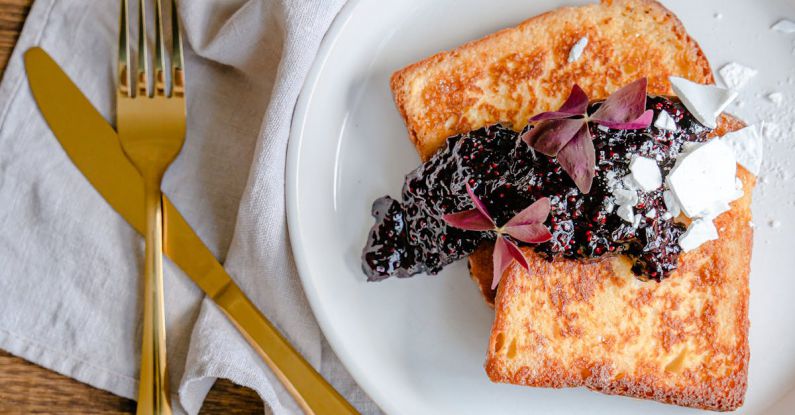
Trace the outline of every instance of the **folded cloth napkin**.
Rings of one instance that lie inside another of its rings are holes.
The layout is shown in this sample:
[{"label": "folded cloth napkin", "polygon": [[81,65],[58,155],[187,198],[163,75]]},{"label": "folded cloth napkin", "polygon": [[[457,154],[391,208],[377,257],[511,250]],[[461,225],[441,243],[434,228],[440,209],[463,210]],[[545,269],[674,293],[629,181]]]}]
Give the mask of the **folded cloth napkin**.
[{"label": "folded cloth napkin", "polygon": [[[42,118],[29,92],[21,56],[30,47],[38,44],[50,53],[108,121],[113,121],[115,67],[119,2],[36,0],[0,85],[0,348],[68,376],[128,398],[136,397],[141,325],[140,282],[143,240],[107,205],[71,163]],[[290,250],[285,219],[284,174],[288,133],[295,101],[324,34],[342,4],[342,0],[184,0],[179,5],[186,43],[188,126],[185,147],[164,178],[163,189],[249,297],[317,370],[363,413],[379,411],[344,370],[322,336],[302,292]],[[276,414],[299,412],[296,405],[270,371],[215,306],[175,265],[165,262],[168,356],[174,404],[178,412],[197,413],[216,377],[255,389]]]}]

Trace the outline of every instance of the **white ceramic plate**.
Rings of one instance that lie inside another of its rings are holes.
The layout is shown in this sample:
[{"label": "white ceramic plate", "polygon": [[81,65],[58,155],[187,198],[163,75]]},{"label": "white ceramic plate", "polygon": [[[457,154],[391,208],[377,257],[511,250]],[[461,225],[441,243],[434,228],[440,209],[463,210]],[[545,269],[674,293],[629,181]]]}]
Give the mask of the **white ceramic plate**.
[{"label": "white ceramic plate", "polygon": [[[405,174],[420,164],[391,98],[387,80],[392,72],[443,49],[448,49],[558,6],[582,2],[545,0],[401,0],[397,1],[359,0],[346,5],[327,34],[296,109],[288,155],[287,204],[292,245],[304,287],[315,314],[331,345],[359,384],[389,414],[579,413],[646,414],[699,412],[653,402],[603,395],[580,388],[557,390],[493,384],[486,377],[483,364],[493,312],[486,307],[469,278],[463,261],[448,267],[439,275],[367,284],[360,268],[360,253],[373,220],[370,215],[371,201],[387,193],[398,197]],[[743,413],[790,413],[795,404],[795,237],[795,194],[787,181],[795,167],[785,160],[795,159],[795,138],[790,131],[788,138],[768,141],[765,180],[757,189],[753,208],[757,226],[751,277],[751,358],[749,387]],[[784,106],[795,107],[795,36],[768,30],[772,23],[785,16],[795,20],[795,3],[790,0],[750,1],[708,1],[672,0],[663,2],[679,16],[692,36],[699,42],[716,70],[731,60],[757,68],[760,72],[742,91],[740,103],[730,110],[751,122],[767,117],[791,129],[794,108],[787,119],[781,116],[783,110],[765,99],[768,92],[781,91],[785,96]],[[778,228],[767,224],[774,220],[780,221]]]}]

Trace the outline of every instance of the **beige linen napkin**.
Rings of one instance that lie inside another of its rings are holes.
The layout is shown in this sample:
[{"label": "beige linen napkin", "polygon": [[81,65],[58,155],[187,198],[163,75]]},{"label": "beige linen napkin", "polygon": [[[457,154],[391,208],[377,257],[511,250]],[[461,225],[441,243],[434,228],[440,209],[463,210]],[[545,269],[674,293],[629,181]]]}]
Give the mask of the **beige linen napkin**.
[{"label": "beige linen napkin", "polygon": [[[119,2],[115,1],[75,0],[36,0],[0,86],[0,348],[68,376],[125,397],[136,397],[140,339],[140,278],[143,248],[142,239],[105,203],[71,163],[39,114],[27,86],[21,56],[28,47],[38,44],[47,50],[109,121],[113,122],[115,61]],[[322,38],[342,4],[342,0],[183,0],[179,6],[187,43],[188,127],[185,147],[165,177],[163,189],[245,292],[307,359],[360,410],[368,414],[379,411],[344,370],[322,336],[302,292],[289,247],[284,206],[284,171],[288,134],[294,105]],[[275,413],[295,413],[298,409],[275,378],[223,316],[177,267],[166,263],[168,354],[174,402],[179,412],[196,413],[215,379],[221,377],[255,389]]]}]

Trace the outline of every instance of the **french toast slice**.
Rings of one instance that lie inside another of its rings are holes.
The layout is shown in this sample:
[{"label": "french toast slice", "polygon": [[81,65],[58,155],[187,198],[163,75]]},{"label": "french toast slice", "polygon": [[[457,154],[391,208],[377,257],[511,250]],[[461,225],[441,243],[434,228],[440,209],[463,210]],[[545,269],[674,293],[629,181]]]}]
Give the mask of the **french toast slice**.
[{"label": "french toast slice", "polygon": [[[703,84],[715,82],[709,64],[697,43],[689,37],[681,23],[671,12],[654,0],[603,0],[597,4],[557,9],[529,19],[515,27],[502,30],[449,51],[439,53],[395,72],[391,78],[391,87],[396,105],[406,124],[410,136],[423,162],[433,155],[447,137],[498,122],[503,122],[520,131],[532,115],[557,108],[563,103],[575,82],[591,97],[606,97],[620,87],[642,77],[648,77],[648,93],[654,95],[673,95],[667,77],[678,76]],[[567,62],[572,45],[587,36],[588,43],[578,60]]]},{"label": "french toast slice", "polygon": [[[618,256],[600,262],[560,261],[549,262],[526,250],[532,273],[513,267],[503,276],[486,364],[487,373],[493,381],[545,387],[585,386],[605,393],[626,395],[699,408],[730,410],[742,405],[746,387],[748,355],[748,275],[751,251],[750,196],[755,179],[741,167],[738,174],[745,186],[745,196],[732,204],[732,209],[716,220],[721,238],[680,257],[680,269],[662,283],[639,282],[630,271],[628,259]],[[714,83],[711,68],[702,51],[673,14],[654,0],[603,0],[598,4],[554,10],[450,51],[440,53],[396,72],[390,81],[394,99],[422,161],[429,159],[448,137],[500,121],[520,131],[531,115],[559,107],[575,82],[591,97],[603,97],[637,78],[648,77],[648,94],[672,95],[668,76],[679,76],[704,84]],[[488,303],[494,304],[495,292],[490,290],[492,246],[482,246],[470,256],[470,271]],[[579,60],[568,62],[571,47],[584,36],[589,40]],[[743,124],[724,115],[716,133],[738,129]]]},{"label": "french toast slice", "polygon": [[[557,9],[529,19],[512,28],[508,28],[448,51],[439,53],[395,72],[391,78],[391,88],[396,105],[406,124],[410,137],[423,161],[427,161],[444,143],[447,137],[501,121],[519,132],[531,115],[560,107],[575,82],[591,97],[606,97],[620,87],[641,77],[648,77],[648,93],[654,95],[673,95],[668,76],[678,76],[703,84],[714,83],[711,67],[699,46],[688,34],[674,14],[654,0],[603,0],[597,4]],[[475,271],[472,276],[488,305],[493,307],[496,293],[490,287],[490,281],[481,280]],[[584,37],[590,39],[579,60],[567,62],[572,45]],[[470,257],[470,268],[477,268],[476,260],[482,257],[481,252],[491,252],[491,246],[483,246]]]},{"label": "french toast slice", "polygon": [[[518,266],[511,266],[502,277],[496,298],[496,314],[491,333],[485,367],[491,381],[531,386],[552,387],[584,386],[601,392],[655,400],[685,406],[724,411],[737,409],[744,401],[749,356],[748,327],[749,274],[752,239],[750,203],[755,178],[740,166],[737,175],[743,181],[744,196],[731,204],[731,209],[714,220],[720,237],[680,256],[678,269],[662,282],[642,282],[632,274],[629,259],[621,255],[593,262],[560,259],[550,262],[530,249],[523,250],[530,265],[529,272]],[[481,247],[470,259],[473,278],[482,281],[488,289],[492,276],[491,247]],[[720,135],[744,127],[740,121],[723,115],[715,134]]]}]

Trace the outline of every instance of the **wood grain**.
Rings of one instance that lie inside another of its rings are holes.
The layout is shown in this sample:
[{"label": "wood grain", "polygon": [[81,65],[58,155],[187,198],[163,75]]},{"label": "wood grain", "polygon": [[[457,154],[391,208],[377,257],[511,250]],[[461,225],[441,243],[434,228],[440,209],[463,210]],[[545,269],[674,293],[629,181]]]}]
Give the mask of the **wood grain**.
[{"label": "wood grain", "polygon": [[17,39],[26,15],[27,15],[33,0],[0,0],[0,77],[3,72]]},{"label": "wood grain", "polygon": [[[135,412],[135,402],[86,385],[43,368],[0,350],[0,414],[26,414],[30,413],[49,414],[128,414]],[[235,385],[228,381],[218,380],[208,395],[201,410],[201,414],[264,414],[264,405],[258,395],[252,390]],[[0,0],[0,77],[5,68],[33,0]]]}]

